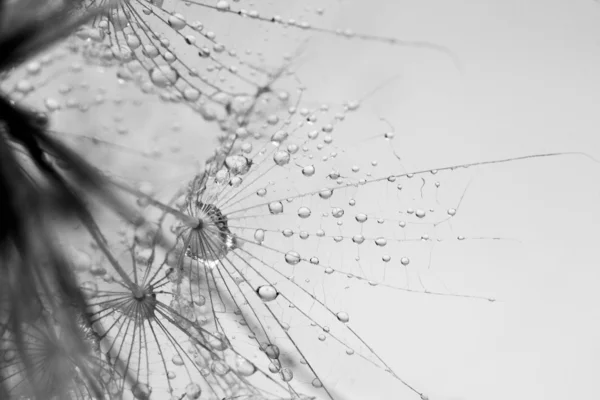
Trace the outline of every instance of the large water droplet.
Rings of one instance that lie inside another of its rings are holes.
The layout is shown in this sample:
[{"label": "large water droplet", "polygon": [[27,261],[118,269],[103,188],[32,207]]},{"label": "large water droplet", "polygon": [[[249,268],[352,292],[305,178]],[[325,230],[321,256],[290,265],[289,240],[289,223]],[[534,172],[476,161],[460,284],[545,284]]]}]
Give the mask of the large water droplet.
[{"label": "large water droplet", "polygon": [[309,177],[314,175],[315,171],[315,169],[314,165],[309,165],[304,167],[303,166],[302,173],[303,175]]},{"label": "large water droplet", "polygon": [[270,213],[275,215],[277,214],[281,214],[283,211],[283,205],[281,202],[277,201],[269,204],[268,206]]},{"label": "large water droplet", "polygon": [[346,323],[349,321],[349,315],[345,312],[341,311],[336,314],[337,319],[341,322]]},{"label": "large water droplet", "polygon": [[258,242],[256,243],[261,243],[264,241],[265,237],[265,231],[261,229],[257,229],[254,234],[254,239]]},{"label": "large water droplet", "polygon": [[311,213],[311,210],[307,207],[300,207],[298,210],[298,216],[303,219],[306,218],[310,217]]},{"label": "large water droplet", "polygon": [[386,239],[382,237],[379,237],[375,239],[375,244],[378,246],[382,247],[388,244]]},{"label": "large water droplet", "polygon": [[199,399],[201,395],[202,391],[200,385],[197,384],[192,382],[187,385],[185,389],[187,398],[191,400]]},{"label": "large water droplet", "polygon": [[276,289],[276,288],[270,285],[262,285],[257,288],[256,291],[259,297],[265,302],[269,302],[275,300],[279,294],[279,293]]},{"label": "large water droplet", "polygon": [[290,153],[286,151],[282,150],[280,150],[274,153],[273,159],[276,164],[280,166],[283,166],[289,163],[290,159]]},{"label": "large water droplet", "polygon": [[157,87],[164,88],[174,85],[178,79],[179,75],[175,69],[168,65],[161,65],[156,67],[155,67],[150,70],[150,79]]},{"label": "large water droplet", "polygon": [[296,265],[297,264],[301,261],[301,257],[300,256],[297,252],[293,251],[289,251],[289,252],[285,254],[285,260],[288,264],[292,265]]}]

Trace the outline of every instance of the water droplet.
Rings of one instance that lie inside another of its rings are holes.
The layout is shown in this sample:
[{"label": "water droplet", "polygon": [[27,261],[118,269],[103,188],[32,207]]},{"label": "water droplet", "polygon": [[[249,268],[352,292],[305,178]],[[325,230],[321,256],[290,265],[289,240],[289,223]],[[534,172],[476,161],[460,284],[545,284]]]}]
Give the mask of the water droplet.
[{"label": "water droplet", "polygon": [[311,210],[307,207],[300,207],[298,210],[298,215],[299,217],[304,219],[310,217],[311,213]]},{"label": "water droplet", "polygon": [[191,400],[200,398],[202,391],[200,385],[197,384],[192,382],[187,385],[185,389],[186,394],[187,398]]},{"label": "water droplet", "polygon": [[149,400],[152,390],[147,384],[141,383],[137,383],[132,390],[133,397],[139,400]]},{"label": "water droplet", "polygon": [[315,168],[314,165],[309,165],[304,167],[303,166],[302,173],[303,175],[308,177],[313,176],[315,172]]},{"label": "water droplet", "polygon": [[218,10],[223,11],[227,11],[230,9],[230,5],[228,1],[225,0],[221,0],[217,2],[216,7]]},{"label": "water droplet", "polygon": [[280,355],[280,352],[279,347],[273,344],[270,344],[265,347],[265,352],[267,356],[271,359],[278,359]]},{"label": "water droplet", "polygon": [[292,236],[293,236],[294,233],[293,230],[287,228],[283,230],[282,233],[284,237],[288,238]]},{"label": "water droplet", "polygon": [[238,356],[236,359],[236,363],[235,368],[239,375],[246,377],[253,375],[256,371],[256,366],[244,357]]},{"label": "water droplet", "polygon": [[387,245],[387,241],[386,239],[382,237],[379,237],[375,239],[375,244],[380,247],[386,246]]},{"label": "water droplet", "polygon": [[410,263],[410,259],[407,257],[402,257],[401,260],[400,259],[402,265],[406,266]]},{"label": "water droplet", "polygon": [[278,131],[276,131],[271,137],[271,141],[277,145],[279,145],[285,140],[288,138],[288,134],[286,131],[280,130]]},{"label": "water droplet", "polygon": [[175,13],[168,18],[168,23],[174,30],[178,31],[184,28],[187,24],[185,20],[184,16],[178,13]]},{"label": "water droplet", "polygon": [[423,218],[427,215],[426,214],[425,210],[421,209],[417,209],[415,213],[415,215],[419,218]]},{"label": "water droplet", "polygon": [[366,214],[360,213],[356,215],[355,218],[357,222],[362,223],[366,222],[368,218]]},{"label": "water droplet", "polygon": [[284,382],[288,382],[292,380],[293,378],[293,373],[290,369],[286,368],[282,368],[280,373],[281,377],[281,378]]},{"label": "water droplet", "polygon": [[343,312],[338,312],[336,315],[337,319],[341,322],[346,323],[349,321],[349,315],[345,312],[341,311]]},{"label": "water droplet", "polygon": [[225,159],[225,166],[229,169],[230,173],[237,175],[242,175],[247,174],[252,164],[251,160],[246,157],[242,155],[233,155],[235,156],[230,156]]},{"label": "water droplet", "polygon": [[358,234],[354,236],[353,235],[352,241],[357,244],[361,244],[363,243],[365,239],[363,235],[359,234]]},{"label": "water droplet", "polygon": [[254,237],[257,242],[257,243],[261,243],[264,241],[265,237],[265,231],[261,229],[257,229],[254,234]]},{"label": "water droplet", "polygon": [[328,199],[332,196],[333,192],[333,190],[329,189],[324,189],[319,192],[319,197],[321,197],[323,199]]},{"label": "water droplet", "polygon": [[332,216],[335,218],[340,218],[344,215],[344,211],[342,208],[336,207],[332,209]]},{"label": "water droplet", "polygon": [[175,69],[168,65],[161,65],[156,67],[155,67],[150,70],[150,79],[157,87],[161,88],[165,88],[171,86],[175,84],[179,77],[178,73]]},{"label": "water droplet", "polygon": [[452,216],[456,215],[456,212],[457,210],[453,208],[451,208],[447,210],[447,214],[450,216]]},{"label": "water droplet", "polygon": [[173,365],[180,366],[184,364],[182,357],[178,355],[174,355],[172,358]]},{"label": "water droplet", "polygon": [[324,387],[323,386],[323,385],[321,381],[317,378],[315,378],[312,382],[313,387],[318,388]]},{"label": "water droplet", "polygon": [[273,159],[276,164],[280,166],[283,166],[288,164],[290,160],[290,153],[286,151],[282,150],[280,150],[274,153]]},{"label": "water droplet", "polygon": [[301,261],[301,257],[300,256],[297,252],[293,251],[290,251],[285,254],[285,260],[288,264],[292,265],[296,265],[297,264]]},{"label": "water droplet", "polygon": [[265,302],[269,302],[275,300],[279,294],[279,292],[273,286],[269,285],[264,285],[257,288],[256,291],[259,297]]},{"label": "water droplet", "polygon": [[230,367],[225,363],[221,361],[217,360],[216,360],[212,362],[211,367],[212,372],[219,376],[223,376],[229,372],[230,371]]},{"label": "water droplet", "polygon": [[277,214],[281,214],[283,211],[283,205],[281,202],[277,201],[278,202],[273,202],[268,205],[269,210],[271,214],[275,215]]}]

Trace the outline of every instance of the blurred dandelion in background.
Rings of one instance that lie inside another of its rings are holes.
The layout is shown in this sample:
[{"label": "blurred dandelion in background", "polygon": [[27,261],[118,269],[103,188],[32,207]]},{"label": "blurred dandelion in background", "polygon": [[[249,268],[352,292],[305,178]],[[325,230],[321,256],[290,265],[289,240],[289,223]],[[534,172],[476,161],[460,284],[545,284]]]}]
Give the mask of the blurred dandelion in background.
[{"label": "blurred dandelion in background", "polygon": [[[454,54],[440,45],[338,29],[326,9],[344,6],[334,1],[281,4],[277,2],[133,0],[111,2],[88,0],[47,2],[34,13],[9,1],[4,7],[24,19],[58,10],[67,22],[100,8],[66,39],[5,73],[0,88],[17,105],[36,111],[35,120],[54,141],[67,144],[102,172],[94,176],[109,195],[89,193],[85,186],[70,186],[74,195],[81,196],[75,218],[61,219],[42,206],[36,218],[47,220],[46,230],[37,230],[29,215],[22,224],[33,239],[25,248],[36,250],[26,257],[4,252],[6,288],[22,265],[49,275],[50,289],[42,282],[20,289],[31,298],[16,299],[18,291],[3,291],[0,360],[3,398],[226,399],[230,400],[379,398],[375,391],[380,379],[394,389],[394,398],[428,399],[428,388],[414,378],[419,373],[401,362],[392,367],[384,346],[374,346],[362,333],[353,311],[361,301],[385,318],[397,318],[409,304],[383,305],[374,300],[383,292],[436,299],[488,303],[496,300],[481,288],[456,291],[447,286],[448,273],[431,267],[435,247],[451,244],[509,241],[513,238],[460,231],[455,225],[476,172],[490,165],[568,155],[552,153],[418,169],[407,168],[396,129],[385,117],[373,114],[364,107],[395,79],[383,77],[361,97],[339,103],[314,100],[297,71],[311,50],[311,42],[326,37],[355,49],[376,47],[385,53],[406,50],[433,53],[455,73],[461,72]],[[55,263],[76,283],[76,290],[46,271],[48,247]],[[58,157],[50,162],[62,177],[76,175],[80,165]],[[33,169],[20,155],[24,173]],[[363,393],[353,384],[365,379]]]}]

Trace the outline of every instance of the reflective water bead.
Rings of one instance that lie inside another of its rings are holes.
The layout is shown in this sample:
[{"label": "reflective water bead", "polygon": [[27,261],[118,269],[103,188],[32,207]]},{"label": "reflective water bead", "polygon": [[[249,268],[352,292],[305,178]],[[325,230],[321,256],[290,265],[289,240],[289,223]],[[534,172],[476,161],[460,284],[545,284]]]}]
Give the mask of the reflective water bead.
[{"label": "reflective water bead", "polygon": [[256,292],[260,298],[262,300],[265,302],[269,302],[275,300],[279,294],[279,292],[273,286],[269,285],[262,285],[262,286],[257,287]]},{"label": "reflective water bead", "polygon": [[279,358],[280,354],[280,350],[279,350],[278,346],[277,346],[273,344],[268,344],[265,348],[265,350],[264,350],[267,356],[271,359],[275,359]]},{"label": "reflective water bead", "polygon": [[276,152],[273,156],[273,159],[276,164],[280,166],[283,166],[289,163],[291,157],[289,152],[281,150]]},{"label": "reflective water bead", "polygon": [[380,247],[387,245],[387,241],[386,239],[382,237],[379,237],[375,239],[375,244]]},{"label": "reflective water bead", "polygon": [[278,131],[277,131],[271,136],[271,140],[274,144],[279,145],[285,140],[287,139],[289,135],[286,131],[280,130]]},{"label": "reflective water bead", "polygon": [[158,87],[163,88],[171,86],[177,81],[179,76],[177,71],[169,65],[160,65],[162,66],[155,67],[150,70],[150,78],[153,83]]},{"label": "reflective water bead", "polygon": [[299,217],[304,219],[310,217],[311,213],[311,210],[307,207],[300,207],[298,210],[298,215]]},{"label": "reflective water bead", "polygon": [[450,216],[452,216],[456,215],[456,209],[452,208],[451,208],[447,210],[447,214]]},{"label": "reflective water bead", "polygon": [[297,252],[293,251],[290,251],[285,254],[285,260],[288,264],[292,265],[296,265],[297,264],[301,261],[301,257],[300,256]]},{"label": "reflective water bead", "polygon": [[293,378],[293,373],[290,369],[286,368],[282,368],[280,373],[281,377],[281,378],[284,382],[288,382],[292,380]]},{"label": "reflective water bead", "polygon": [[277,201],[269,204],[268,206],[270,213],[275,215],[283,212],[283,205],[281,202]]},{"label": "reflective water bead", "polygon": [[168,17],[168,23],[174,30],[178,31],[182,29],[186,26],[186,22],[184,16],[178,13],[176,13]]},{"label": "reflective water bead", "polygon": [[148,385],[140,382],[135,385],[132,389],[132,393],[135,399],[142,400],[149,400],[152,390]]},{"label": "reflective water bead", "polygon": [[258,242],[256,243],[261,243],[264,241],[265,237],[265,231],[261,229],[257,229],[254,234],[254,239]]},{"label": "reflective water bead", "polygon": [[320,197],[323,199],[328,199],[332,196],[333,192],[333,190],[329,189],[322,189],[319,193],[319,197]]},{"label": "reflective water bead", "polygon": [[400,261],[402,265],[406,266],[410,263],[410,259],[407,257],[402,257]]},{"label": "reflective water bead", "polygon": [[309,165],[304,167],[303,166],[302,173],[303,175],[308,177],[313,176],[315,172],[315,168],[314,165]]},{"label": "reflective water bead", "polygon": [[255,365],[245,358],[239,355],[236,359],[235,368],[239,375],[246,377],[253,375],[256,371],[257,370]]},{"label": "reflective water bead", "polygon": [[292,236],[293,236],[294,233],[293,230],[289,229],[284,229],[282,232],[283,236],[288,238]]},{"label": "reflective water bead", "polygon": [[338,207],[334,207],[332,210],[332,216],[335,218],[340,218],[344,215],[344,211],[343,209]]},{"label": "reflective water bead", "polygon": [[357,244],[361,244],[363,243],[365,239],[363,235],[359,234],[353,236],[352,241]]},{"label": "reflective water bead", "polygon": [[345,312],[341,311],[336,314],[337,319],[341,322],[346,323],[349,321],[349,315]]},{"label": "reflective water bead", "polygon": [[415,215],[419,218],[423,218],[427,215],[426,214],[425,210],[421,209],[417,209],[415,213]]},{"label": "reflective water bead", "polygon": [[223,11],[227,11],[230,9],[230,5],[228,1],[225,0],[221,0],[217,2],[216,7],[218,10]]},{"label": "reflective water bead", "polygon": [[186,395],[188,399],[192,400],[199,399],[201,395],[202,391],[200,385],[197,384],[192,382],[187,385],[185,389]]},{"label": "reflective water bead", "polygon": [[360,213],[355,216],[356,221],[360,223],[363,223],[367,221],[368,217],[366,214]]},{"label": "reflective water bead", "polygon": [[231,173],[236,174],[246,174],[249,170],[251,166],[252,162],[246,157],[242,155],[234,155],[226,158],[225,161],[225,165]]}]

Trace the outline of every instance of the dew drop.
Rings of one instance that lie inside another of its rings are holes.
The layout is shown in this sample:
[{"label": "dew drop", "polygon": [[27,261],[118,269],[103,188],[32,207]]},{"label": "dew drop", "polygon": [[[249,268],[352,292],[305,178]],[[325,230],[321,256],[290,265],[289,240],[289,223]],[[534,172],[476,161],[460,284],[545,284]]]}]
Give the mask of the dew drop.
[{"label": "dew drop", "polygon": [[329,189],[324,189],[319,192],[319,197],[321,197],[323,199],[327,199],[331,198],[332,194],[333,194],[333,190]]},{"label": "dew drop", "polygon": [[293,378],[293,373],[290,369],[286,368],[282,368],[280,372],[281,378],[284,382],[288,382],[292,380]]},{"label": "dew drop", "polygon": [[332,209],[332,216],[335,218],[340,218],[344,215],[344,211],[342,208],[336,207]]},{"label": "dew drop", "polygon": [[362,223],[366,222],[368,218],[366,214],[360,213],[355,216],[356,221],[360,223]]},{"label": "dew drop", "polygon": [[178,13],[171,15],[168,19],[168,23],[174,30],[178,31],[184,28],[187,24],[183,15],[182,15]]},{"label": "dew drop", "polygon": [[283,211],[283,205],[281,202],[277,201],[269,204],[268,206],[270,213],[274,215],[279,214],[281,214]]},{"label": "dew drop", "polygon": [[256,371],[256,366],[244,357],[238,356],[236,359],[236,363],[235,368],[239,375],[246,377],[253,375]]},{"label": "dew drop", "polygon": [[419,218],[423,218],[427,215],[426,214],[425,210],[421,209],[417,209],[415,213],[415,215]]},{"label": "dew drop", "polygon": [[298,215],[299,217],[304,219],[310,217],[311,213],[311,210],[307,207],[300,207],[298,210]]},{"label": "dew drop", "polygon": [[337,313],[336,316],[339,321],[343,323],[347,323],[349,320],[349,315],[345,312],[342,311]]},{"label": "dew drop", "polygon": [[265,237],[265,231],[261,229],[257,229],[254,234],[254,239],[255,239],[257,243],[261,243],[264,241]]},{"label": "dew drop", "polygon": [[224,0],[217,1],[216,8],[221,11],[226,11],[230,10],[230,5],[228,1]]},{"label": "dew drop", "polygon": [[304,167],[303,166],[302,173],[303,175],[309,177],[314,175],[315,173],[315,169],[314,165],[309,165]]},{"label": "dew drop", "polygon": [[273,286],[269,285],[264,285],[257,288],[256,291],[260,299],[264,301],[265,302],[269,302],[275,300],[279,294],[277,290]]},{"label": "dew drop", "polygon": [[406,266],[410,263],[410,259],[407,257],[402,257],[401,260],[400,259],[402,265]]},{"label": "dew drop", "polygon": [[287,165],[290,161],[290,153],[286,151],[281,150],[276,152],[275,153],[273,157],[274,162],[278,165],[281,166]]},{"label": "dew drop", "polygon": [[178,73],[175,69],[168,65],[162,65],[152,68],[150,71],[150,79],[157,87],[161,88],[165,88],[174,85],[178,78]]},{"label": "dew drop", "polygon": [[279,347],[273,344],[270,344],[266,346],[265,351],[266,355],[271,359],[278,359],[280,355],[280,352]]},{"label": "dew drop", "polygon": [[202,391],[200,385],[197,384],[192,382],[187,385],[185,389],[186,395],[188,399],[192,400],[199,399],[201,395]]},{"label": "dew drop", "polygon": [[296,265],[297,264],[301,261],[301,257],[300,256],[297,252],[293,251],[290,251],[285,254],[285,260],[288,264],[292,265]]},{"label": "dew drop", "polygon": [[375,244],[380,247],[386,246],[387,245],[387,241],[386,239],[382,237],[379,237],[375,239]]},{"label": "dew drop", "polygon": [[143,383],[138,383],[132,388],[132,393],[135,399],[142,400],[146,400],[150,399],[151,392],[152,392],[151,388],[147,385]]}]

